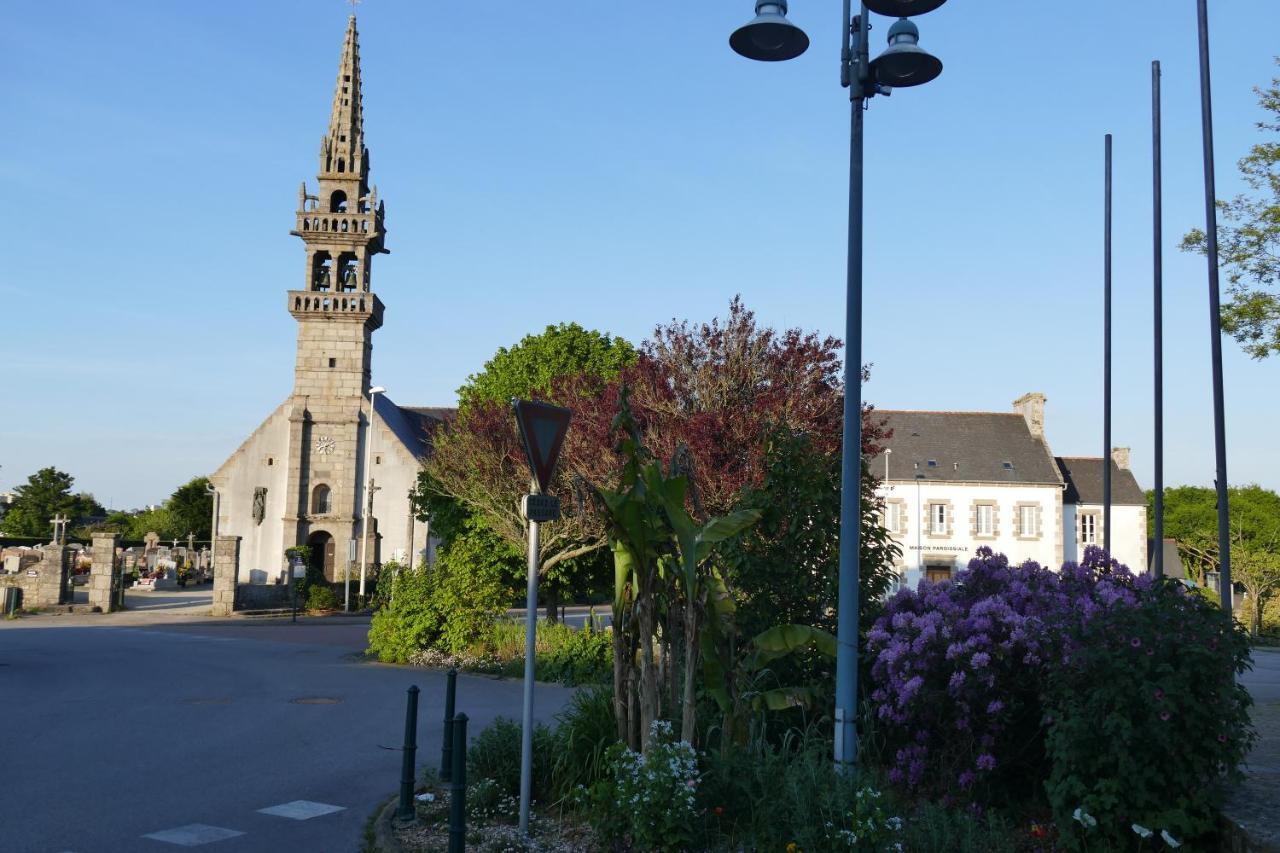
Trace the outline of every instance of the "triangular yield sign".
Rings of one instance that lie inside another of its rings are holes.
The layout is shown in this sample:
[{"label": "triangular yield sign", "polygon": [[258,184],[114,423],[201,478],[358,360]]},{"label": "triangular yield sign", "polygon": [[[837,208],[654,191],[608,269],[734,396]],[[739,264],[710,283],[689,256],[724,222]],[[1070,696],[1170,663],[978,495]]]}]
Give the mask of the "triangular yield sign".
[{"label": "triangular yield sign", "polygon": [[569,424],[571,413],[569,409],[538,402],[515,400],[513,403],[517,422],[530,467],[541,493],[545,493],[551,482]]}]

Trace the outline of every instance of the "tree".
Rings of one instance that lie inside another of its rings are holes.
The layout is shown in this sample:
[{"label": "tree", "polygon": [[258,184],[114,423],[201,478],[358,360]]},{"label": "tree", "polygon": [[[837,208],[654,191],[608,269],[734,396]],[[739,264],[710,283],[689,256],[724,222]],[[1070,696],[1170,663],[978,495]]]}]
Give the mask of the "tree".
[{"label": "tree", "polygon": [[[1250,626],[1256,636],[1259,629],[1262,610],[1268,600],[1280,587],[1280,495],[1256,485],[1228,489],[1232,581],[1244,587],[1251,603]],[[1206,573],[1218,571],[1220,566],[1217,535],[1216,492],[1211,488],[1185,486],[1165,490],[1166,533],[1177,540],[1179,554],[1190,575],[1203,585]]]},{"label": "tree", "polygon": [[[1215,205],[1226,224],[1219,224],[1217,237],[1220,263],[1229,277],[1228,298],[1221,311],[1221,328],[1236,339],[1250,356],[1257,359],[1280,353],[1280,77],[1273,78],[1269,89],[1255,88],[1261,106],[1270,118],[1256,123],[1259,130],[1277,134],[1277,138],[1258,143],[1237,164],[1246,183],[1256,192],[1255,196],[1242,194],[1229,201],[1218,200]],[[1182,248],[1186,251],[1207,253],[1207,236],[1201,229],[1194,229],[1183,237]]]},{"label": "tree", "polygon": [[[562,496],[562,520],[543,529],[542,570],[548,576],[564,564],[592,559],[606,544],[605,526],[589,501],[590,486],[617,482],[621,466],[611,435],[623,383],[631,390],[631,405],[643,443],[656,458],[679,461],[688,478],[690,507],[696,519],[729,513],[742,489],[763,482],[768,435],[780,427],[808,436],[815,453],[836,453],[841,440],[842,392],[838,341],[793,329],[780,332],[758,326],[752,313],[735,297],[725,319],[697,325],[675,321],[658,327],[630,364],[611,374],[610,362],[573,355],[598,352],[606,336],[562,326],[498,355],[484,374],[472,378],[473,387],[501,387],[505,395],[535,371],[512,367],[554,346],[568,348],[551,357],[562,369],[577,368],[528,391],[535,396],[574,410],[552,493]],[[434,515],[442,498],[481,515],[489,528],[520,550],[527,534],[517,504],[527,482],[526,464],[506,397],[477,391],[446,434],[438,437],[419,490],[421,505]],[[864,421],[864,452],[875,452],[876,430]],[[490,377],[488,372],[509,370],[515,375]]]},{"label": "tree", "polygon": [[527,336],[510,349],[501,347],[480,373],[469,376],[466,384],[458,390],[460,416],[481,401],[506,405],[514,398],[548,395],[558,379],[583,373],[602,378],[613,378],[624,368],[634,363],[636,358],[634,347],[624,339],[584,328],[575,322],[556,326],[550,325],[540,334]]},{"label": "tree", "polygon": [[15,488],[16,498],[0,523],[5,534],[13,536],[41,537],[52,534],[51,518],[63,516],[74,522],[87,517],[105,515],[103,507],[89,493],[71,493],[74,477],[53,467],[46,467],[31,475],[26,484]]},{"label": "tree", "polygon": [[211,535],[213,500],[212,495],[208,490],[209,480],[203,475],[192,479],[176,489],[165,505],[170,515],[170,535],[185,539],[188,533],[194,533],[196,539],[209,539]]},{"label": "tree", "polygon": [[[561,455],[560,473],[551,491],[565,498],[561,522],[542,528],[541,548],[544,601],[552,618],[560,595],[589,585],[604,566],[600,522],[581,510],[585,494],[582,476],[597,476],[601,471],[583,448],[598,449],[589,413],[592,398],[605,392],[605,386],[637,358],[630,342],[571,323],[562,324],[528,336],[509,349],[503,347],[459,391],[460,407],[456,421],[436,436],[431,459],[420,477],[414,501],[445,545],[469,525],[484,525],[507,544],[513,554],[508,575],[514,580],[522,575],[526,527],[518,509],[519,496],[526,492],[527,468],[510,409],[511,398],[536,398],[573,407],[575,420]],[[600,414],[606,426],[610,415]]]}]

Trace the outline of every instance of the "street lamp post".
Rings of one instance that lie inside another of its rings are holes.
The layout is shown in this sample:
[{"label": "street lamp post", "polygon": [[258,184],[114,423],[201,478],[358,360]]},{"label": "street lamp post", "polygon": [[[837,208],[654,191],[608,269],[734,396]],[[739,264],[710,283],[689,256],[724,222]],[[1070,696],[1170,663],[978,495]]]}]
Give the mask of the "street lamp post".
[{"label": "street lamp post", "polygon": [[369,389],[370,400],[369,415],[366,424],[365,457],[363,471],[366,482],[364,506],[361,515],[361,528],[359,595],[362,602],[366,594],[366,576],[368,533],[368,523],[372,512],[373,494],[375,490],[374,481],[370,470],[371,452],[374,437],[373,418],[377,395],[386,391],[384,386],[375,386]]},{"label": "street lamp post", "polygon": [[[856,760],[857,652],[858,632],[861,435],[863,138],[863,115],[867,99],[896,87],[909,87],[929,82],[941,73],[942,63],[918,46],[919,30],[906,16],[927,13],[942,5],[946,0],[864,0],[856,17],[851,15],[851,0],[844,0],[842,26],[841,85],[850,89],[851,107],[850,177],[846,295],[846,352],[845,356],[838,601],[838,629],[834,756],[838,765],[852,766]],[[781,61],[801,55],[808,46],[808,37],[785,17],[789,7],[785,0],[758,0],[755,5],[756,17],[731,35],[730,46],[746,58],[763,61]],[[900,18],[888,28],[888,48],[872,62],[868,53],[869,11]]]}]

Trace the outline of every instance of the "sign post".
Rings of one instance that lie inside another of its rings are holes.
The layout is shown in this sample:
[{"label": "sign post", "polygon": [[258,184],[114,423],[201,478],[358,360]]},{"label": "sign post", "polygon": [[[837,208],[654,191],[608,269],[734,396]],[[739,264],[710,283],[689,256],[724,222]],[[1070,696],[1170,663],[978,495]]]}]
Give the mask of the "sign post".
[{"label": "sign post", "polygon": [[569,423],[571,410],[544,403],[513,400],[514,413],[531,471],[531,493],[523,497],[521,504],[522,514],[528,523],[528,570],[527,585],[525,667],[523,697],[519,827],[521,835],[527,837],[531,797],[533,708],[539,563],[539,524],[559,519],[559,499],[545,494],[551,482]]},{"label": "sign post", "polygon": [[290,560],[291,576],[290,582],[292,597],[292,615],[291,622],[296,623],[297,609],[297,591],[298,581],[306,577],[306,567],[303,561],[299,557],[295,557]]}]

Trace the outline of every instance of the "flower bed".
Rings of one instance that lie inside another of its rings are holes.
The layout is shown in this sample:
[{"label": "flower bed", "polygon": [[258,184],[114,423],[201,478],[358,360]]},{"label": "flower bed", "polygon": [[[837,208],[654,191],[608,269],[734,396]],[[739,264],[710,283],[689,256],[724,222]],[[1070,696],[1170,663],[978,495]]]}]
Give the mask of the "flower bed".
[{"label": "flower bed", "polygon": [[1233,677],[1249,665],[1248,638],[1224,614],[1177,582],[1138,577],[1091,547],[1083,563],[1052,572],[1031,562],[1017,567],[985,548],[955,580],[898,592],[867,636],[872,678],[873,726],[885,745],[882,756],[890,781],[913,794],[981,805],[1048,802],[1064,843],[1124,849],[1140,840],[1135,825],[1185,841],[1213,831],[1223,782],[1235,774],[1253,739],[1246,712],[1251,699]]}]

